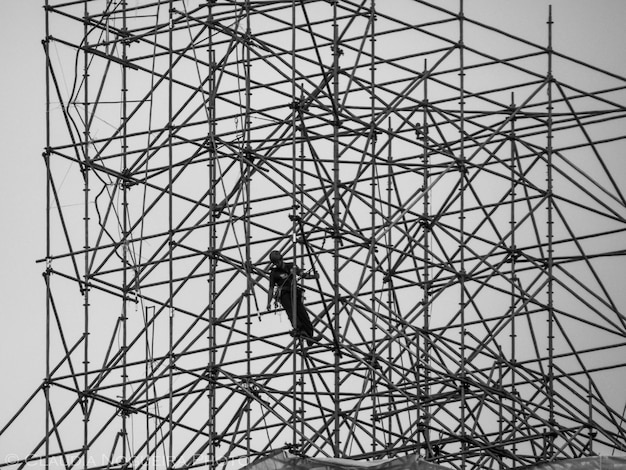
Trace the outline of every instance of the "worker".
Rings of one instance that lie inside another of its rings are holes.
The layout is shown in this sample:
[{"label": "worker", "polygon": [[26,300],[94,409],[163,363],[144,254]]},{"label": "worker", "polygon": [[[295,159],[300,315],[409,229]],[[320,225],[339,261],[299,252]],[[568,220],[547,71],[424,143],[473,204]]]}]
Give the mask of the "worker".
[{"label": "worker", "polygon": [[292,276],[293,272],[305,279],[309,279],[316,278],[316,275],[310,275],[305,273],[299,268],[292,263],[284,262],[281,252],[275,251],[270,252],[270,260],[273,266],[269,276],[269,286],[267,308],[269,311],[271,304],[271,300],[274,298],[278,300],[284,309],[292,325],[295,335],[304,337],[309,344],[317,341],[320,337],[314,337],[314,330],[308,314],[302,300],[302,289],[296,286],[295,299],[295,316],[292,306],[294,298],[292,288],[294,283]]}]

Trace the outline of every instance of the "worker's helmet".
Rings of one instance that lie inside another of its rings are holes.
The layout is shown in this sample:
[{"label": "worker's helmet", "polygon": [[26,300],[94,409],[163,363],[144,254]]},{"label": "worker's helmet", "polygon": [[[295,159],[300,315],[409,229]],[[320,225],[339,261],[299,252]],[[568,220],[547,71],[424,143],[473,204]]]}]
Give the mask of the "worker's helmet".
[{"label": "worker's helmet", "polygon": [[281,253],[278,251],[272,251],[269,256],[271,262],[275,264],[283,260]]}]

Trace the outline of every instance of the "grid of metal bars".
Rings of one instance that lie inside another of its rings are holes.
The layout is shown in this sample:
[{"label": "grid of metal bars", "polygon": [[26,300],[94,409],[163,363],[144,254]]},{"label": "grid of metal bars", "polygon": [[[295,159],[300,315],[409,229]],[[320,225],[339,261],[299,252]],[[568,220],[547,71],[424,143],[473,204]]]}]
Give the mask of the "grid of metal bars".
[{"label": "grid of metal bars", "polygon": [[[251,1],[46,0],[46,37],[48,136],[44,157],[47,173],[47,349],[46,377],[39,390],[1,431],[5,437],[40,396],[45,402],[45,426],[19,460],[0,465],[20,469],[36,461],[63,468],[222,468],[284,447],[305,455],[376,459],[414,453],[452,468],[516,468],[539,461],[625,451],[624,399],[626,343],[624,150],[626,146],[626,80],[558,53],[551,46],[552,19],[547,20],[545,44],[535,44],[467,17],[461,0],[454,8],[446,1]],[[318,277],[304,282],[307,306],[322,340],[310,346],[291,333],[290,321],[277,309],[266,310],[268,255],[274,249]]]}]

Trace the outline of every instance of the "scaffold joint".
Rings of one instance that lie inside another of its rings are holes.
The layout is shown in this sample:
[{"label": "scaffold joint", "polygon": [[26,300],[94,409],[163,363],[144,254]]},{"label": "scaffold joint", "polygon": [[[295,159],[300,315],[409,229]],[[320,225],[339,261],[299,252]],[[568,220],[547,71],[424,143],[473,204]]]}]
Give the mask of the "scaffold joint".
[{"label": "scaffold joint", "polygon": [[331,48],[332,52],[338,56],[340,56],[344,54],[344,51],[339,47],[334,48],[336,47],[332,45],[331,44]]},{"label": "scaffold joint", "polygon": [[507,262],[511,262],[518,259],[522,256],[522,252],[519,248],[512,247],[507,250],[507,256],[505,261]]},{"label": "scaffold joint", "polygon": [[50,277],[53,272],[53,270],[51,266],[51,260],[50,258],[46,258],[45,261],[45,270],[42,272],[42,276],[47,279]]},{"label": "scaffold joint", "polygon": [[433,223],[432,219],[429,216],[421,215],[419,217],[419,224],[423,229],[427,231],[432,229]]},{"label": "scaffold joint", "polygon": [[304,455],[300,449],[300,447],[296,444],[285,442],[284,447],[284,449],[288,451],[290,453],[297,456],[302,456]]},{"label": "scaffold joint", "polygon": [[373,353],[370,353],[365,355],[365,360],[368,364],[368,365],[374,369],[380,369],[382,368],[379,362],[378,358],[379,356]]},{"label": "scaffold joint", "polygon": [[299,111],[307,111],[309,107],[309,102],[304,99],[296,98],[288,105],[290,109],[291,109]]},{"label": "scaffold joint", "polygon": [[331,238],[336,239],[340,241],[344,238],[343,237],[341,234],[339,230],[335,229],[331,232]]},{"label": "scaffold joint", "polygon": [[215,204],[211,207],[211,210],[215,213],[215,217],[217,218],[221,216],[223,212],[227,205],[226,201],[223,201],[223,202]]},{"label": "scaffold joint", "polygon": [[544,428],[544,436],[548,438],[556,438],[558,435],[558,433],[555,428],[556,424],[553,420],[551,423],[550,421],[550,428],[549,430],[545,430]]},{"label": "scaffold joint", "polygon": [[211,364],[206,367],[203,375],[206,379],[210,381],[216,381],[220,371],[219,366],[213,364]]},{"label": "scaffold joint", "polygon": [[372,142],[377,142],[378,140],[378,136],[382,134],[382,131],[378,129],[375,128],[373,122],[372,125],[370,127],[370,138]]},{"label": "scaffold joint", "polygon": [[414,126],[416,138],[418,138],[429,135],[428,134],[428,128],[427,126],[423,126],[419,123],[418,123]]},{"label": "scaffold joint", "polygon": [[210,438],[211,443],[214,443],[218,448],[220,445],[224,440],[223,436],[215,432],[213,432]]},{"label": "scaffold joint", "polygon": [[455,162],[456,169],[460,172],[460,173],[465,174],[468,172],[467,166],[465,161],[458,159]]},{"label": "scaffold joint", "polygon": [[120,411],[120,415],[123,416],[128,416],[137,412],[136,410],[132,408],[128,401],[129,400],[120,400],[117,406]]},{"label": "scaffold joint", "polygon": [[127,189],[138,184],[136,181],[132,179],[132,174],[130,170],[131,169],[125,168],[121,173],[120,184],[120,188],[125,189]]},{"label": "scaffold joint", "polygon": [[250,163],[253,163],[256,157],[255,156],[253,151],[248,147],[247,147],[242,151],[244,160]]}]

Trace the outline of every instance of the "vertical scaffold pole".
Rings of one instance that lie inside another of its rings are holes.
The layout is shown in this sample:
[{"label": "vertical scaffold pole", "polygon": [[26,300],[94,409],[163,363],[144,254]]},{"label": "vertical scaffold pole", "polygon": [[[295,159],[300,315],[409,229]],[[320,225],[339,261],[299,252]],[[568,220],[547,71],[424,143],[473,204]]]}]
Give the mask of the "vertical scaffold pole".
[{"label": "vertical scaffold pole", "polygon": [[174,430],[174,421],[173,417],[174,407],[174,376],[174,321],[174,266],[173,251],[174,247],[173,230],[174,203],[173,192],[173,134],[174,126],[173,121],[174,117],[173,98],[173,56],[174,52],[173,31],[174,0],[169,0],[168,27],[168,127],[167,132],[168,172],[168,269],[169,273],[168,280],[169,337],[168,356],[168,387],[169,391],[168,402],[168,442],[167,469],[173,468]]},{"label": "vertical scaffold pole", "polygon": [[[392,197],[395,183],[393,165],[393,139],[391,118],[388,118],[387,129],[388,142],[387,149],[387,199],[386,204],[387,208],[386,221],[390,221],[393,215],[392,208]],[[387,251],[387,263],[386,272],[388,277],[387,302],[387,320],[390,324],[392,320],[392,314],[398,307],[395,303],[391,273],[393,266],[392,255],[393,251],[389,248],[393,246],[393,231],[388,226],[385,234]],[[391,442],[392,436],[391,432],[393,419],[391,413],[388,413],[386,432],[386,442],[384,441],[385,447]],[[393,362],[393,353],[392,348],[387,348],[387,363]],[[391,411],[391,404],[393,399],[392,392],[388,391],[387,411]],[[392,331],[390,326],[387,327],[388,338],[391,337]],[[388,379],[393,380],[389,372]]]},{"label": "vertical scaffold pole", "polygon": [[[123,351],[122,362],[122,408],[121,412],[122,426],[121,432],[122,444],[122,462],[127,463],[127,423],[128,413],[126,407],[128,399],[128,375],[127,358],[128,330],[127,326],[129,293],[128,279],[129,253],[129,243],[130,235],[128,231],[129,224],[128,215],[128,190],[129,186],[126,181],[122,178],[122,243],[123,251],[122,256],[123,260],[122,281],[123,290],[121,322],[122,330],[122,347]],[[121,114],[122,138],[122,160],[123,176],[126,176],[128,169],[127,154],[128,150],[127,107],[128,93],[127,66],[122,64]],[[121,5],[122,9],[122,32],[127,33],[127,2],[124,0]],[[122,61],[126,65],[128,43],[124,37],[122,43]]]},{"label": "vertical scaffold pole", "polygon": [[548,46],[547,50],[548,56],[547,94],[548,96],[547,115],[547,183],[546,187],[547,209],[547,278],[548,340],[548,394],[547,392],[549,411],[549,441],[548,456],[551,461],[554,451],[554,433],[555,429],[554,396],[554,317],[553,294],[553,171],[553,98],[552,93],[554,80],[553,73],[552,24],[553,26],[552,8],[550,4],[549,8],[548,31]]},{"label": "vertical scaffold pole", "polygon": [[216,230],[216,160],[217,156],[215,135],[216,129],[216,98],[215,79],[216,67],[213,35],[216,30],[214,25],[213,8],[214,1],[207,1],[208,40],[209,78],[207,82],[208,88],[208,109],[209,183],[210,187],[209,198],[209,267],[208,290],[208,311],[209,319],[208,342],[209,353],[208,368],[208,398],[209,402],[208,415],[209,444],[208,451],[209,470],[213,470],[217,467],[216,456],[217,439],[216,432],[216,391],[217,387],[216,380],[216,303],[217,299],[216,284],[217,260],[215,255],[217,235]]},{"label": "vertical scaffold pole", "polygon": [[[339,286],[340,280],[339,273],[340,225],[340,211],[341,197],[340,192],[339,141],[339,60],[340,56],[338,26],[338,12],[337,1],[332,1],[333,17],[332,23],[333,31],[333,94],[332,98],[333,120],[333,295],[334,337],[341,343],[341,337],[339,315],[340,306],[339,295]],[[334,360],[334,445],[334,457],[340,457],[340,430],[341,406],[340,397],[340,360],[339,351],[335,349]]]},{"label": "vertical scaffold pole", "polygon": [[84,101],[83,110],[84,127],[83,142],[84,161],[83,170],[84,240],[83,307],[84,320],[83,341],[84,356],[83,361],[83,395],[81,399],[83,410],[83,469],[88,468],[89,464],[88,450],[89,442],[89,405],[88,401],[89,391],[88,373],[89,369],[89,288],[90,277],[89,275],[90,265],[89,261],[90,251],[89,226],[90,215],[89,192],[90,194],[89,177],[90,164],[89,157],[90,121],[89,112],[89,36],[89,22],[88,1],[84,0],[83,5],[83,36],[85,45],[83,55],[84,62],[83,71],[83,97]]},{"label": "vertical scaffold pole", "polygon": [[[517,378],[515,365],[516,357],[516,291],[518,280],[517,276],[516,255],[517,251],[516,242],[516,213],[515,209],[516,201],[516,186],[517,182],[516,173],[517,153],[516,140],[515,117],[510,122],[510,181],[511,185],[510,192],[510,220],[509,224],[511,241],[510,246],[510,264],[511,268],[510,295],[510,364],[514,367],[511,367],[511,409],[510,413],[511,419],[511,429],[512,453],[516,456],[517,418],[516,382]],[[512,92],[511,103],[511,112],[516,112],[515,98]]]},{"label": "vertical scaffold pole", "polygon": [[[298,133],[300,145],[299,148],[299,161],[300,169],[299,173],[300,181],[298,190],[299,204],[298,214],[299,220],[303,220],[304,214],[304,199],[305,183],[304,179],[305,175],[304,160],[305,144],[304,140],[305,136],[303,131],[298,125],[296,129]],[[304,406],[305,400],[305,384],[304,380],[305,376],[304,369],[308,364],[303,355],[300,362],[301,365],[300,370],[300,408],[299,412],[300,420],[300,445],[299,449],[302,451],[306,442],[305,433],[305,425],[306,419]],[[300,257],[303,258],[306,248],[301,246]],[[309,374],[312,386],[313,384],[313,377]],[[302,237],[306,237],[306,234],[300,232]],[[298,118],[300,119],[300,115],[301,111],[299,111]],[[303,244],[308,242],[303,239]],[[302,102],[303,96],[299,102]],[[311,269],[313,266],[309,266]]]},{"label": "vertical scaffold pole", "polygon": [[52,302],[50,281],[51,269],[50,265],[51,249],[51,222],[52,180],[50,160],[51,132],[50,112],[51,108],[51,88],[50,77],[51,73],[50,52],[50,21],[49,0],[45,0],[45,37],[43,41],[46,68],[45,81],[45,131],[46,135],[45,148],[43,155],[45,163],[46,177],[46,207],[45,211],[46,223],[46,243],[45,247],[46,253],[46,265],[44,273],[44,279],[46,287],[45,312],[46,317],[45,342],[45,381],[44,385],[45,409],[45,469],[50,468],[50,437],[51,423],[50,408],[51,404],[50,397],[51,369],[51,326]]},{"label": "vertical scaffold pole", "polygon": [[465,141],[465,90],[464,23],[464,1],[460,0],[459,5],[459,89],[460,93],[459,100],[459,125],[460,143],[458,163],[459,177],[460,181],[459,194],[459,248],[460,252],[459,279],[460,297],[459,301],[460,313],[461,336],[460,341],[460,398],[460,428],[461,450],[461,468],[466,469],[467,454],[466,433],[467,426],[466,397],[466,327],[465,264],[466,239],[465,234],[465,202],[466,180]]},{"label": "vertical scaffold pole", "polygon": [[[423,374],[418,373],[418,377],[423,377],[423,400],[417,405],[421,410],[421,403],[428,403],[430,392],[430,338],[429,334],[430,324],[430,262],[430,236],[431,226],[429,212],[430,214],[430,191],[429,187],[430,181],[428,139],[429,128],[428,123],[428,109],[429,105],[428,94],[428,67],[426,59],[424,63],[423,92],[422,134],[423,150],[422,156],[423,172],[423,178],[422,182],[423,190],[422,225],[424,233],[423,244],[424,267],[423,272],[423,339]],[[425,404],[425,410],[420,413],[423,427],[422,429],[424,444],[430,451],[430,408]]]},{"label": "vertical scaffold pole", "polygon": [[[376,50],[375,43],[375,33],[376,7],[375,0],[371,0],[369,20],[370,62],[370,132],[369,139],[371,164],[370,194],[372,205],[370,209],[371,219],[371,229],[370,248],[371,294],[370,304],[371,312],[371,331],[370,364],[371,390],[370,394],[372,401],[373,416],[376,411],[376,380],[374,370],[376,363],[375,353],[376,349],[377,309],[376,273],[378,268],[376,260],[376,209],[373,202],[377,200],[377,192],[378,188],[377,179],[376,150],[377,137],[376,122],[376,80],[375,57]],[[372,452],[376,452],[376,426],[373,426],[372,435]]]},{"label": "vertical scaffold pole", "polygon": [[[246,25],[243,46],[245,50],[244,55],[245,90],[245,113],[243,121],[243,154],[240,158],[244,191],[244,218],[245,256],[246,288],[245,294],[246,310],[246,370],[247,392],[250,393],[252,381],[251,374],[251,328],[252,308],[251,299],[253,286],[251,276],[251,252],[250,248],[251,236],[251,227],[250,223],[251,211],[251,179],[250,162],[252,158],[251,139],[251,60],[250,52],[251,46],[250,0],[245,1],[245,17]],[[247,397],[245,409],[246,417],[246,448],[247,462],[250,462],[251,450],[251,399]]]},{"label": "vertical scaffold pole", "polygon": [[297,294],[298,282],[296,277],[297,247],[297,199],[297,161],[296,156],[297,144],[296,140],[298,112],[296,104],[296,1],[292,0],[291,5],[291,54],[290,97],[292,106],[291,115],[291,140],[290,144],[291,156],[291,214],[292,225],[291,230],[292,238],[291,242],[292,252],[291,303],[292,307],[291,316],[291,323],[294,327],[292,358],[292,419],[291,423],[292,429],[292,448],[298,452],[302,449],[298,444],[298,425],[302,419],[300,405],[298,398],[299,371],[298,362],[298,346],[303,347],[302,341],[299,337],[297,327]]}]

